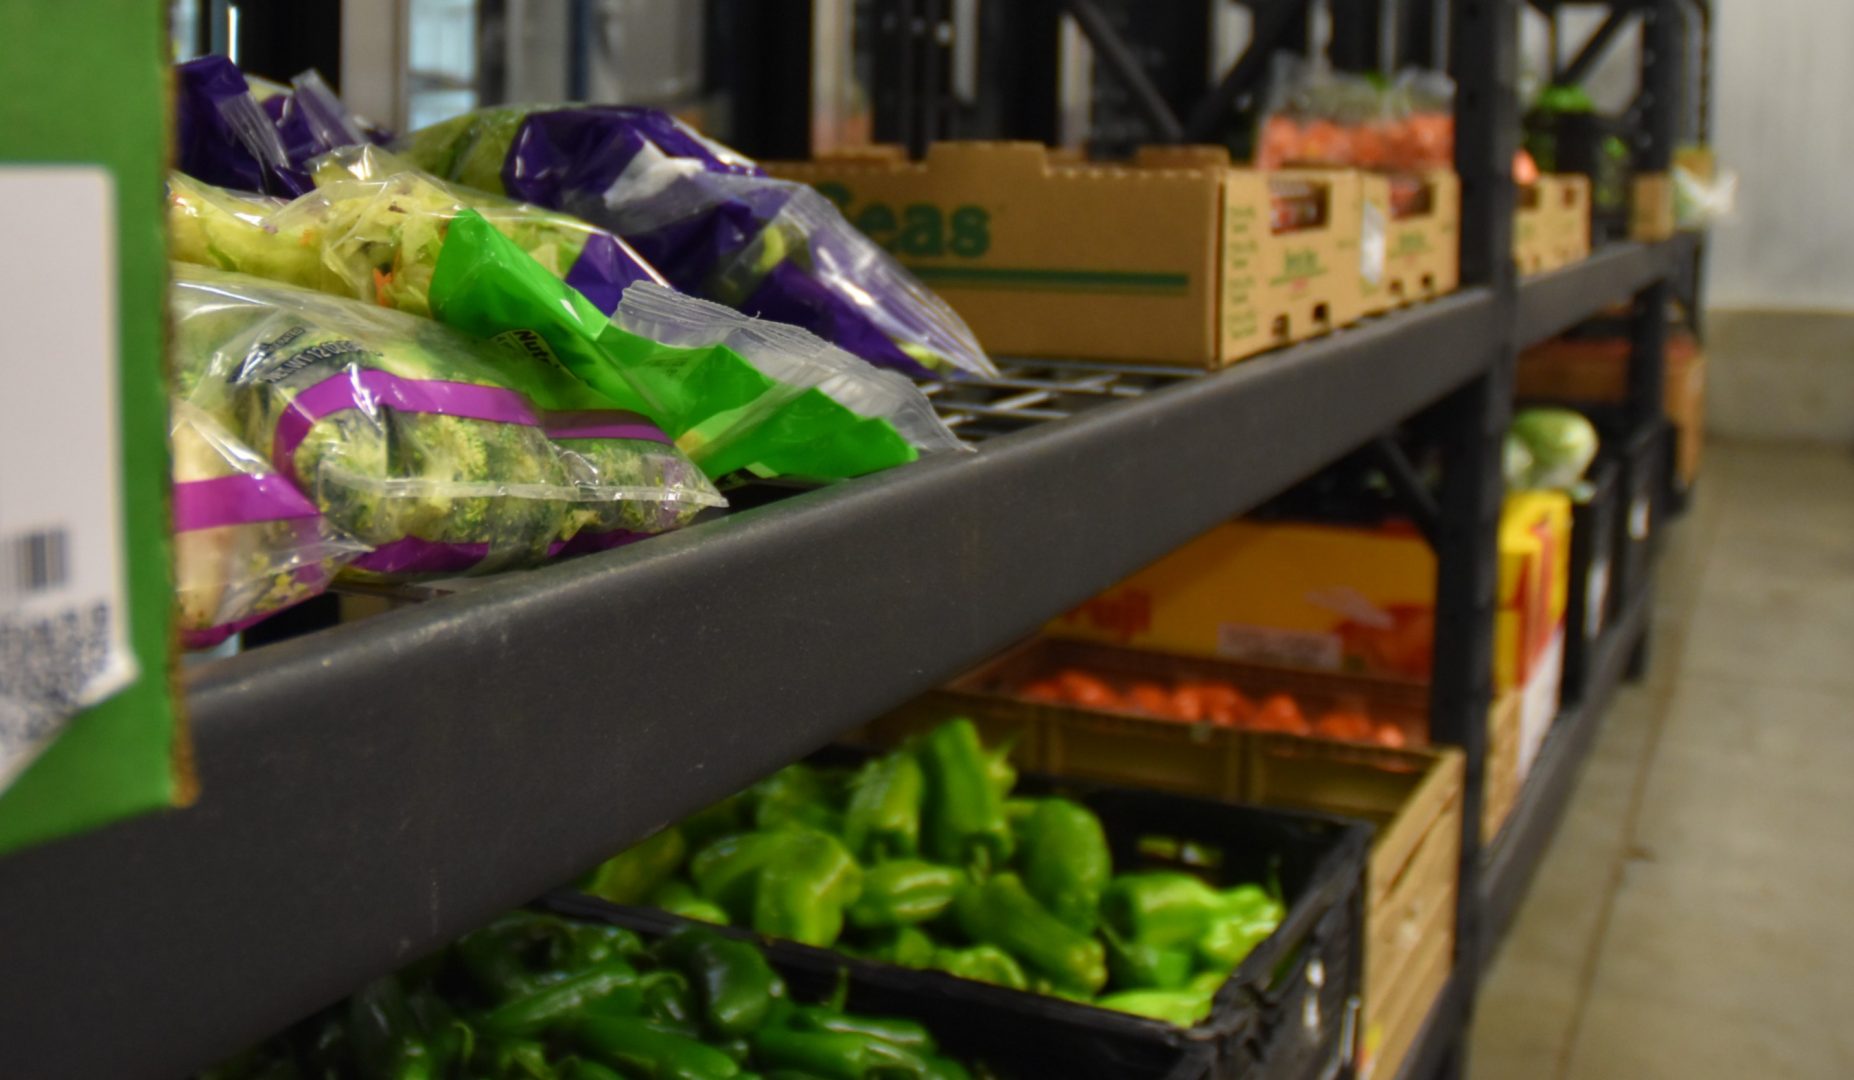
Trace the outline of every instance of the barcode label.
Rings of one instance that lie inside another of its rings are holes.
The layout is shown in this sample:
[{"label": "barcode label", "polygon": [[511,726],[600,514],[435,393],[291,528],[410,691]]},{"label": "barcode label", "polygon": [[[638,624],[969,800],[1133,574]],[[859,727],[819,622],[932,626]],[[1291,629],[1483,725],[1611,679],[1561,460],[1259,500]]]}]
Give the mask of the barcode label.
[{"label": "barcode label", "polygon": [[[119,359],[115,197],[112,176],[96,166],[0,166],[0,231],[8,251],[34,253],[31,259],[0,260],[0,363],[9,383],[0,397],[0,790],[49,743],[68,718],[132,684],[138,672],[129,644],[117,383]],[[58,447],[57,468],[47,468],[45,449]]]},{"label": "barcode label", "polygon": [[0,598],[15,599],[56,590],[65,586],[69,580],[68,535],[64,528],[47,528],[8,538],[0,538]]}]

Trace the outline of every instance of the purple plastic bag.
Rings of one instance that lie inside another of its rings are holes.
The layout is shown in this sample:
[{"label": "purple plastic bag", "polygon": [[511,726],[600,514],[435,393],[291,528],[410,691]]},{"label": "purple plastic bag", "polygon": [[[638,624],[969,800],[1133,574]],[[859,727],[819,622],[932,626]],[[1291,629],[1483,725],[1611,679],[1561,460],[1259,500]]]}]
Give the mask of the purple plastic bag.
[{"label": "purple plastic bag", "polygon": [[181,172],[223,187],[289,197],[303,195],[314,187],[306,173],[292,164],[272,119],[256,101],[242,72],[229,60],[220,56],[206,56],[177,65],[175,73],[176,163]]},{"label": "purple plastic bag", "polygon": [[422,166],[444,176],[584,218],[621,236],[682,292],[723,303],[747,314],[800,326],[874,364],[916,377],[934,377],[952,370],[988,375],[996,372],[961,319],[810,187],[768,177],[754,162],[704,138],[658,110],[611,105],[537,109],[490,110],[411,134],[398,146]]}]

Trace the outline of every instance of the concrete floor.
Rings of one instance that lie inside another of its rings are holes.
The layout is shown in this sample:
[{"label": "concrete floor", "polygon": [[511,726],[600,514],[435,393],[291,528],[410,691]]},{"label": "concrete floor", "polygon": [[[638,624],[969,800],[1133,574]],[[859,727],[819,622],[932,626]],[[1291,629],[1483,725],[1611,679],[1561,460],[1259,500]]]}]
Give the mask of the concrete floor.
[{"label": "concrete floor", "polygon": [[1577,785],[1570,807],[1481,993],[1471,1044],[1470,1076],[1478,1080],[1731,1080],[1854,1077],[1854,718],[1854,454],[1845,449],[1709,444],[1693,510],[1676,526],[1660,567],[1650,670],[1643,683],[1621,690]]}]

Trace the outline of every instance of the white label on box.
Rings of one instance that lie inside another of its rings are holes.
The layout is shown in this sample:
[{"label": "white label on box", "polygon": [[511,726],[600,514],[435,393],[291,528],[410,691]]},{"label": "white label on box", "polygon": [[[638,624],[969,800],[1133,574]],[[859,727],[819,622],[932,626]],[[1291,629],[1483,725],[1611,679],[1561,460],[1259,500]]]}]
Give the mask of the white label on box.
[{"label": "white label on box", "polygon": [[1545,648],[1541,650],[1521,691],[1518,775],[1522,780],[1527,776],[1556,718],[1560,699],[1564,648],[1564,629],[1561,624]]},{"label": "white label on box", "polygon": [[1360,267],[1361,275],[1368,285],[1375,287],[1382,283],[1387,259],[1388,244],[1387,240],[1388,226],[1385,211],[1368,200],[1364,200],[1361,219]]},{"label": "white label on box", "polygon": [[57,736],[70,716],[131,684],[138,672],[128,642],[118,423],[117,230],[112,176],[93,166],[16,166],[0,169],[0,314],[0,366],[8,383],[0,399],[0,788],[7,784]]},{"label": "white label on box", "polygon": [[1286,630],[1278,628],[1229,623],[1219,624],[1218,652],[1222,656],[1254,663],[1336,671],[1343,663],[1343,646],[1339,636],[1330,633]]}]

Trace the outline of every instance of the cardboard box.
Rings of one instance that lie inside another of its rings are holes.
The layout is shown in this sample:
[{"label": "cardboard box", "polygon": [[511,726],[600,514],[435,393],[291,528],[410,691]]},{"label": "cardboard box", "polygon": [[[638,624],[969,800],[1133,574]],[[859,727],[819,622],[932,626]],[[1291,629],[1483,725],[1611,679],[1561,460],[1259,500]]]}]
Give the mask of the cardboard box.
[{"label": "cardboard box", "polygon": [[1543,178],[1551,203],[1550,232],[1553,258],[1560,267],[1587,258],[1592,249],[1592,190],[1590,177],[1578,174],[1563,174]]},{"label": "cardboard box", "polygon": [[[1221,525],[1048,625],[1051,634],[1190,655],[1218,656],[1250,662],[1421,681],[1429,678],[1434,615],[1435,557],[1425,540],[1406,525],[1395,522],[1376,529],[1312,524],[1239,521]],[[1551,491],[1510,495],[1500,527],[1499,587],[1495,634],[1495,686],[1502,690],[1520,685],[1564,613],[1568,567],[1570,507],[1568,498]]]},{"label": "cardboard box", "polygon": [[1535,184],[1519,187],[1513,239],[1514,256],[1522,275],[1549,271],[1588,257],[1591,249],[1591,211],[1589,178],[1581,175],[1542,175]]},{"label": "cardboard box", "polygon": [[[1014,739],[1013,759],[1022,769],[1274,807],[1330,813],[1371,821],[1377,828],[1367,871],[1359,1076],[1394,1077],[1447,976],[1453,952],[1462,816],[1463,759],[1455,749],[1405,750],[1183,723],[1030,701],[1013,696],[1012,690],[1070,665],[1113,677],[1222,678],[1259,693],[1267,674],[1214,660],[1156,654],[1041,637],[866,726],[857,741],[887,748],[954,715],[972,716],[988,745]],[[1302,681],[1299,692],[1311,700],[1364,693],[1355,679],[1281,671],[1276,677]],[[1405,687],[1389,687],[1387,699],[1369,698],[1365,706],[1372,716],[1425,703]]]},{"label": "cardboard box", "polygon": [[1634,176],[1631,187],[1630,222],[1630,239],[1640,242],[1656,242],[1672,238],[1676,230],[1672,176],[1667,173],[1653,173]]},{"label": "cardboard box", "polygon": [[[957,309],[990,353],[1216,367],[1348,324],[1360,317],[1360,191],[1357,173],[1288,170],[1269,174],[1231,167],[1223,147],[1150,147],[1131,165],[1085,165],[1057,161],[1041,143],[950,142],[931,145],[925,162],[908,162],[892,147],[804,162],[768,163],[773,174],[810,182]],[[1271,225],[1271,192],[1309,186],[1322,207],[1319,224],[1278,233]]]},{"label": "cardboard box", "polygon": [[1450,170],[1427,170],[1413,177],[1422,187],[1421,210],[1401,216],[1393,212],[1392,189],[1394,177],[1379,173],[1365,173],[1360,177],[1366,206],[1363,216],[1366,248],[1372,244],[1374,227],[1380,229],[1384,254],[1382,273],[1374,281],[1368,267],[1361,290],[1366,313],[1378,313],[1398,306],[1435,298],[1455,290],[1459,283],[1460,179]]},{"label": "cardboard box", "polygon": [[[1621,338],[1587,339],[1559,338],[1539,344],[1521,354],[1517,372],[1516,391],[1521,398],[1613,405],[1626,399],[1629,343]],[[1664,409],[1677,431],[1676,463],[1678,476],[1684,487],[1696,479],[1704,443],[1706,359],[1691,336],[1680,334],[1669,339],[1664,365]]]},{"label": "cardboard box", "polygon": [[86,4],[0,4],[0,236],[6,236],[15,270],[0,290],[0,318],[9,334],[8,391],[0,396],[0,457],[15,463],[0,472],[0,623],[0,800],[0,853],[190,800],[194,789],[189,746],[174,694],[166,368],[162,351],[166,328],[163,184],[168,166],[169,50],[163,6],[135,0],[97,0]]}]

